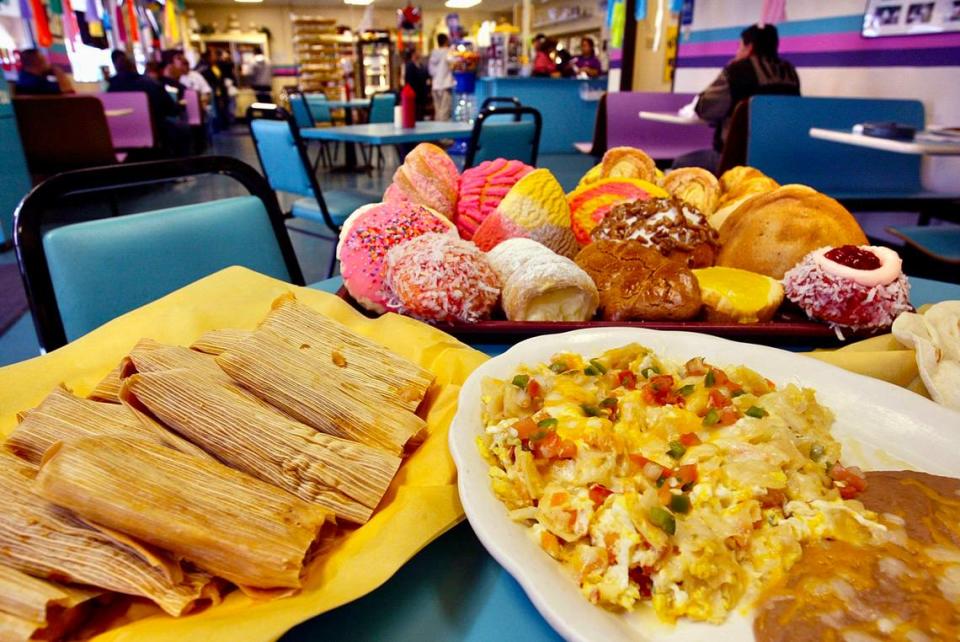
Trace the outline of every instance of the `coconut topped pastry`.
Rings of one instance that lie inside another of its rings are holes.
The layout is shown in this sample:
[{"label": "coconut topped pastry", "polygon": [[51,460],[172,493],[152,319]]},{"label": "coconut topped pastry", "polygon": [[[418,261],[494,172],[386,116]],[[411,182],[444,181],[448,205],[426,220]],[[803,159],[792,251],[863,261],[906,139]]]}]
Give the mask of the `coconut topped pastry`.
[{"label": "coconut topped pastry", "polygon": [[844,245],[835,248],[824,247],[811,252],[785,274],[783,281],[786,297],[801,307],[809,317],[824,321],[839,332],[848,329],[856,331],[888,328],[899,314],[912,309],[909,300],[909,284],[901,269],[902,261],[895,251],[886,247]]},{"label": "coconut topped pastry", "polygon": [[594,240],[637,241],[658,251],[666,257],[682,259],[689,267],[705,267],[713,264],[719,245],[717,232],[709,225],[706,218],[699,210],[676,198],[657,198],[618,204],[613,207],[603,220],[591,233]]}]

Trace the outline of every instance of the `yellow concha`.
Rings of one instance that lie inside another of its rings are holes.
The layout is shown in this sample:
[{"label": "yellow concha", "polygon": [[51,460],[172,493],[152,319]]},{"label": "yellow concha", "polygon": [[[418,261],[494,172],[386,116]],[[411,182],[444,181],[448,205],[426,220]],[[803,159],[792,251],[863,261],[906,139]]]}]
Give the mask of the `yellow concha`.
[{"label": "yellow concha", "polygon": [[743,323],[769,322],[784,298],[783,286],[776,280],[765,275],[736,268],[716,266],[693,270],[700,286],[702,298],[709,320]]},{"label": "yellow concha", "polygon": [[587,171],[577,184],[577,189],[595,182],[601,178],[602,178],[602,164],[597,164]]},{"label": "yellow concha", "polygon": [[563,228],[570,228],[570,211],[563,188],[552,174],[547,169],[537,169],[525,176],[512,187],[497,209],[517,224],[527,229],[531,229],[547,223]]}]

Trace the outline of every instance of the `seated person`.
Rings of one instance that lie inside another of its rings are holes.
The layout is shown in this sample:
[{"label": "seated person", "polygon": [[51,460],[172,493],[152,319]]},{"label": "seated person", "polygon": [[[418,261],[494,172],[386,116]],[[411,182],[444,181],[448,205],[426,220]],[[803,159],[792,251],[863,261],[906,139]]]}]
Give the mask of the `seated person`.
[{"label": "seated person", "polygon": [[[36,48],[22,50],[20,54],[21,67],[16,85],[16,95],[57,95],[75,92],[70,78],[57,66],[51,65],[45,55]],[[55,81],[48,79],[51,75],[55,77]]]},{"label": "seated person", "polygon": [[544,38],[537,49],[534,61],[532,73],[533,76],[544,77],[559,76],[558,68],[554,60],[554,52],[556,51],[557,41],[551,38]]},{"label": "seated person", "polygon": [[589,77],[596,77],[602,74],[602,67],[600,59],[596,56],[593,39],[588,37],[582,37],[580,45],[580,55],[573,58],[572,64],[575,69],[577,74],[584,74]]},{"label": "seated person", "polygon": [[161,55],[162,75],[160,81],[172,96],[176,93],[177,101],[182,100],[185,87],[181,82],[181,78],[187,74],[190,70],[184,54],[181,50],[164,50]]},{"label": "seated person", "polygon": [[725,66],[717,78],[697,98],[695,111],[698,116],[712,124],[715,128],[713,149],[695,152],[676,158],[673,167],[698,166],[715,171],[725,142],[730,118],[735,107],[742,101],[759,94],[800,95],[800,82],[796,70],[792,64],[778,56],[779,41],[776,27],[772,25],[754,25],[742,31],[740,46],[733,60]]}]

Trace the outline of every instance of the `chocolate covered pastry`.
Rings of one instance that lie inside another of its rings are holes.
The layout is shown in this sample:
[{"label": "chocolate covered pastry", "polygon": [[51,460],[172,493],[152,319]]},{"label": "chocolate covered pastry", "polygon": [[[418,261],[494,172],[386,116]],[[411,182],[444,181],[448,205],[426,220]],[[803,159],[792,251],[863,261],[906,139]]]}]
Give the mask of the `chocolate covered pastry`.
[{"label": "chocolate covered pastry", "polygon": [[664,257],[660,253],[638,241],[620,241],[598,240],[581,250],[574,261],[592,277],[599,290],[601,315],[604,320],[618,321],[639,320],[655,321],[691,319],[699,313],[702,301],[698,281],[691,270],[681,263]]},{"label": "chocolate covered pastry", "polygon": [[613,207],[591,234],[593,240],[634,241],[654,249],[664,256],[682,263],[693,269],[713,265],[719,249],[718,233],[708,224],[706,217],[695,208],[676,198],[657,198],[618,204]]}]

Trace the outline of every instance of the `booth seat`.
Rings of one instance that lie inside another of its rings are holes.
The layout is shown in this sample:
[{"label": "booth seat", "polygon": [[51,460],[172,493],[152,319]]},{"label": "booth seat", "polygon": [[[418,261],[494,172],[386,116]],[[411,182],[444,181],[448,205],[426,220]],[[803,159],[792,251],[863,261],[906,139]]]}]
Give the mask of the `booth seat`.
[{"label": "booth seat", "polygon": [[[666,112],[675,112],[692,101],[696,94],[647,92],[615,92],[606,94],[605,115],[601,122],[605,128],[605,136],[595,136],[593,154],[600,155],[609,148],[621,146],[641,148],[662,167],[668,167],[675,157],[694,151],[712,147],[713,129],[708,125],[683,125],[640,119],[639,111]],[[598,139],[605,143],[602,149],[597,147]],[[602,120],[598,118],[598,126]]]}]

